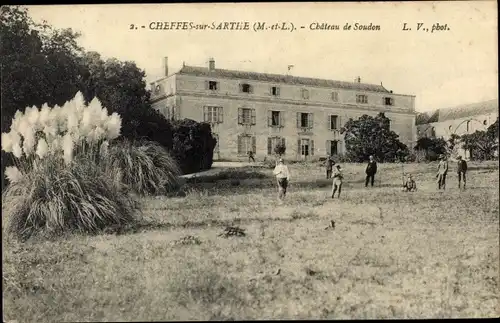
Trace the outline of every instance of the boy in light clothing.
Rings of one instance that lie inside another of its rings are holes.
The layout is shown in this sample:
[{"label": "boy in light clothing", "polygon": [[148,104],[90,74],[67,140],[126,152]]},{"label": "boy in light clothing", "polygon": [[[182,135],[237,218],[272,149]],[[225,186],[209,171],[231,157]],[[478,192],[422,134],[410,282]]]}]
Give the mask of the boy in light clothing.
[{"label": "boy in light clothing", "polygon": [[343,176],[340,165],[336,165],[333,170],[332,175],[333,180],[332,185],[332,189],[331,198],[333,199],[338,189],[338,198],[340,198],[342,183]]},{"label": "boy in light clothing", "polygon": [[281,201],[285,198],[286,194],[287,186],[290,178],[290,174],[288,168],[284,163],[282,158],[280,158],[279,161],[274,170],[273,173],[276,177],[278,185],[278,199]]}]

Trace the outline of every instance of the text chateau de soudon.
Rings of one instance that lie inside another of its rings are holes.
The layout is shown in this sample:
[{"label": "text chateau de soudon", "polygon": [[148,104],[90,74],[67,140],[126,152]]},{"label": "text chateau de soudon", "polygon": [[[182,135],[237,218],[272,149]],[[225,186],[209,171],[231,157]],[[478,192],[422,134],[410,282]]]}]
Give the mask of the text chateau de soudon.
[{"label": "text chateau de soudon", "polygon": [[365,114],[374,116],[383,111],[391,121],[391,129],[399,135],[402,142],[412,147],[416,141],[415,110],[415,95],[394,94],[381,85],[362,83],[360,77],[351,82],[221,69],[216,68],[214,59],[210,59],[207,67],[184,66],[173,74],[168,74],[168,59],[164,58],[164,77],[151,84],[153,107],[169,118],[180,119],[187,118],[192,120],[209,122],[218,143],[214,153],[214,159],[238,160],[246,157],[250,150],[256,157],[262,159],[273,154],[273,148],[277,142],[284,141],[286,146],[285,159],[312,159],[324,157],[328,154],[339,155],[344,153],[345,147],[340,128],[350,118],[356,119]]}]

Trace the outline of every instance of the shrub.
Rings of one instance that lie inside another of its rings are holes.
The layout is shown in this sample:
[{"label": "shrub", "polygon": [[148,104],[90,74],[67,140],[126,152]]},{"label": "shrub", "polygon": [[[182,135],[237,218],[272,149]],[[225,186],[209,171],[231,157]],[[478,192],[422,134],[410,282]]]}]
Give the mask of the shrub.
[{"label": "shrub", "polygon": [[274,150],[275,154],[278,154],[276,155],[281,156],[285,154],[286,150],[286,145],[284,139],[283,139],[275,145]]},{"label": "shrub", "polygon": [[122,141],[110,148],[106,156],[106,161],[112,169],[119,169],[123,175],[121,180],[135,192],[141,195],[162,194],[174,191],[179,187],[179,180],[180,170],[176,162],[162,146],[156,142],[146,141]]},{"label": "shrub", "polygon": [[216,139],[212,136],[210,124],[206,123],[199,123],[193,120],[187,119],[182,120],[173,121],[173,148],[172,153],[180,168],[183,173],[187,174],[209,169],[211,168],[213,161],[213,151],[216,145]]},{"label": "shrub", "polygon": [[83,233],[94,233],[105,228],[124,225],[132,221],[138,206],[135,201],[128,193],[125,187],[120,185],[116,172],[105,171],[90,159],[82,158],[76,162],[66,165],[58,156],[50,155],[38,162],[36,166],[16,179],[12,180],[13,174],[9,174],[12,181],[3,193],[3,202],[8,219],[8,232],[17,238],[23,240],[39,233],[57,234],[69,231],[77,231]]},{"label": "shrub", "polygon": [[15,167],[8,167],[5,172],[10,184],[4,192],[3,196],[9,222],[9,232],[13,233],[19,238],[25,239],[39,232],[59,232],[67,230],[76,230],[82,232],[95,232],[110,226],[120,226],[132,220],[133,215],[138,206],[136,201],[128,194],[126,185],[122,184],[123,169],[113,166],[105,157],[108,153],[108,146],[120,135],[121,117],[114,112],[110,117],[98,100],[92,100],[89,105],[85,106],[82,95],[79,93],[62,107],[50,108],[45,104],[40,111],[35,107],[27,108],[25,113],[17,111],[12,123],[9,133],[2,133],[2,150],[13,155]]}]

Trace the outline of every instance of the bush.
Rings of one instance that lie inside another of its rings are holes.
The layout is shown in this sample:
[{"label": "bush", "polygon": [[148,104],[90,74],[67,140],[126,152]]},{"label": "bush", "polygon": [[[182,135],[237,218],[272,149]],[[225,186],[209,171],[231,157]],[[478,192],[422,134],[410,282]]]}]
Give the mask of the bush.
[{"label": "bush", "polygon": [[122,175],[121,179],[132,191],[141,195],[155,195],[168,193],[178,189],[180,170],[175,160],[169,154],[166,149],[156,142],[146,141],[130,141],[126,140],[116,144],[110,148],[106,156],[107,167],[120,170]]},{"label": "bush", "polygon": [[5,190],[3,194],[3,203],[8,219],[8,232],[17,238],[23,240],[40,233],[56,234],[75,231],[83,233],[93,233],[106,228],[115,226],[119,227],[131,222],[138,207],[137,202],[129,195],[125,186],[121,185],[116,171],[104,170],[89,159],[82,158],[76,162],[66,165],[58,156],[50,155],[38,162],[37,166],[28,171],[17,181],[12,182]]},{"label": "bush", "polygon": [[94,232],[107,228],[118,229],[133,220],[133,216],[138,207],[138,201],[128,192],[133,191],[140,194],[156,193],[171,190],[178,185],[179,170],[175,162],[160,144],[143,141],[139,142],[117,141],[121,130],[122,119],[116,112],[109,115],[107,109],[96,99],[85,105],[81,94],[77,94],[75,98],[61,107],[50,108],[46,104],[40,111],[35,107],[27,108],[24,113],[17,111],[13,120],[9,133],[2,133],[2,151],[12,154],[15,167],[8,167],[4,172],[10,184],[4,192],[4,203],[7,212],[9,232],[14,234],[18,238],[25,239],[39,232],[60,233],[65,231]]},{"label": "bush", "polygon": [[132,109],[122,116],[122,121],[121,138],[133,141],[147,140],[156,142],[169,151],[172,149],[172,126],[169,120],[168,120],[160,113],[149,106],[145,106]]},{"label": "bush", "polygon": [[172,153],[180,168],[183,174],[187,174],[206,170],[211,168],[213,161],[213,151],[216,145],[216,139],[212,136],[210,124],[206,123],[199,123],[190,119],[183,119],[185,120],[173,121],[172,125],[173,137],[173,148]]}]

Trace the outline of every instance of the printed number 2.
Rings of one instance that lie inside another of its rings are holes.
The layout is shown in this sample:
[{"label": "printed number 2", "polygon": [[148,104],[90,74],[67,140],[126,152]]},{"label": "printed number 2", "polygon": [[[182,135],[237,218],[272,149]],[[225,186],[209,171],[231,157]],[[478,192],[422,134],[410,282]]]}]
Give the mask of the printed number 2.
[{"label": "printed number 2", "polygon": [[130,27],[130,29],[134,29],[134,24],[131,24]]}]

